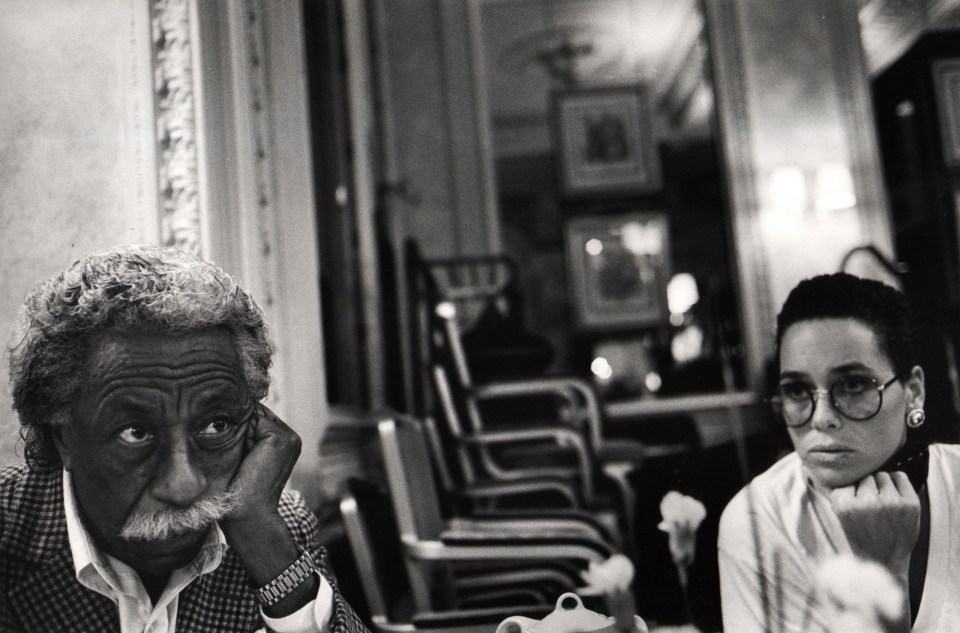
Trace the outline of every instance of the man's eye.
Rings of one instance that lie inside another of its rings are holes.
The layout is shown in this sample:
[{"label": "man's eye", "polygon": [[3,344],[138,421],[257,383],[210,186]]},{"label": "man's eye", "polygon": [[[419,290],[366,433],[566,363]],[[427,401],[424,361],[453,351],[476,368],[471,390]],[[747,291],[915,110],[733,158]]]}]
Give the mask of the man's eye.
[{"label": "man's eye", "polygon": [[227,434],[236,429],[237,424],[232,421],[225,418],[215,418],[205,425],[199,432],[200,435],[209,436],[214,436]]},{"label": "man's eye", "polygon": [[118,435],[119,439],[125,443],[135,445],[144,443],[152,439],[153,435],[143,427],[138,425],[133,425],[123,428]]}]

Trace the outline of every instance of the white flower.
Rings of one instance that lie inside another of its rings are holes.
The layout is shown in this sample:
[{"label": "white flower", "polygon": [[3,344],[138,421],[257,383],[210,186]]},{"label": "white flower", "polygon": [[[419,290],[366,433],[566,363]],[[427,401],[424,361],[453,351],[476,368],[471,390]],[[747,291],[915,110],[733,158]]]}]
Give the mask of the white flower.
[{"label": "white flower", "polygon": [[861,559],[851,554],[846,554],[827,559],[817,569],[817,581],[826,617],[832,631],[848,633],[883,633],[902,617],[905,600],[903,591],[899,584],[886,568],[878,563]]},{"label": "white flower", "polygon": [[582,572],[582,576],[590,588],[595,589],[598,593],[608,594],[627,590],[634,577],[634,567],[630,559],[621,554],[615,554],[602,563],[590,562],[588,570]]},{"label": "white flower", "polygon": [[701,502],[693,498],[671,490],[665,495],[660,504],[660,510],[663,520],[658,524],[658,528],[668,534],[670,550],[675,564],[680,568],[685,568],[692,564],[695,554],[695,542],[697,530],[706,516],[706,509]]}]

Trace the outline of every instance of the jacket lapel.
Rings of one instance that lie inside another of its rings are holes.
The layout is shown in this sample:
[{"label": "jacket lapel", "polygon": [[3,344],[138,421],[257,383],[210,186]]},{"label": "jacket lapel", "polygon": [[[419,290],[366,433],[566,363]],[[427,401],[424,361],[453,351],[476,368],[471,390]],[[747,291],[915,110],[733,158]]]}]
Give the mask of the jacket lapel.
[{"label": "jacket lapel", "polygon": [[76,581],[74,565],[68,542],[62,492],[62,475],[60,471],[34,472],[24,470],[23,475],[14,491],[12,502],[17,511],[10,513],[11,523],[4,526],[0,549],[17,568],[7,591],[10,607],[28,632],[72,631],[98,633],[119,629],[117,609],[110,600],[84,588]]},{"label": "jacket lapel", "polygon": [[86,589],[76,581],[73,561],[67,548],[21,583],[9,590],[10,604],[28,632],[71,631],[97,633],[119,630],[117,607],[108,599]]}]

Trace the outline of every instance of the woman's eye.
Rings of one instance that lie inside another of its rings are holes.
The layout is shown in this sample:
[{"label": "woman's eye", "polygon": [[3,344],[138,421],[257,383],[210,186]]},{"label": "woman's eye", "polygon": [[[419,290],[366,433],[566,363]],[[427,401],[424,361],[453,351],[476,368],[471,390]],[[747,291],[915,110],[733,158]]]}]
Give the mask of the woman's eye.
[{"label": "woman's eye", "polygon": [[205,425],[199,432],[200,435],[210,436],[221,435],[231,432],[236,428],[236,424],[225,418],[215,418]]},{"label": "woman's eye", "polygon": [[861,393],[874,386],[874,384],[872,380],[864,376],[848,376],[841,379],[838,383],[842,392],[848,394],[856,394]]},{"label": "woman's eye", "polygon": [[152,434],[143,427],[138,425],[132,425],[122,429],[118,435],[119,439],[125,443],[134,445],[143,443],[148,441],[153,438]]},{"label": "woman's eye", "polygon": [[795,382],[793,383],[789,383],[781,384],[778,389],[781,397],[788,400],[799,400],[808,398],[808,390],[804,384]]}]

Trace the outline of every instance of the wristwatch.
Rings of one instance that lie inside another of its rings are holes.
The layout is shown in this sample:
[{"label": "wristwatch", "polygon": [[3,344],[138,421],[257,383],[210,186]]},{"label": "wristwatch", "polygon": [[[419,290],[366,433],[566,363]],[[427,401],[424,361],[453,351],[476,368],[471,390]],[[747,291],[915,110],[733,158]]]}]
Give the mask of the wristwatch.
[{"label": "wristwatch", "polygon": [[317,567],[311,555],[305,550],[300,548],[301,556],[277,577],[264,586],[255,590],[256,599],[264,606],[272,606],[290,594],[308,578],[317,572]]}]

